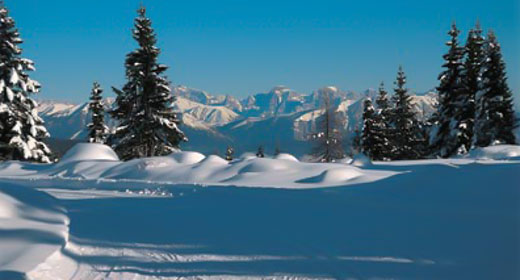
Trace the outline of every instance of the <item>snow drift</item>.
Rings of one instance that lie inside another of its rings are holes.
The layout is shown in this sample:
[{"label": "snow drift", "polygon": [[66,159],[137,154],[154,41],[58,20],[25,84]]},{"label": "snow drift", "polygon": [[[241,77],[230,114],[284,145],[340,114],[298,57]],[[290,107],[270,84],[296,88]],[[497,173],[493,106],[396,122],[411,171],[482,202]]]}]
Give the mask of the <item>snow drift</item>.
[{"label": "snow drift", "polygon": [[491,160],[505,160],[516,159],[520,160],[520,146],[516,145],[498,145],[496,146],[492,146],[480,148],[475,149],[470,151],[470,153],[465,157],[469,158]]},{"label": "snow drift", "polygon": [[1,182],[0,187],[0,279],[17,279],[24,278],[23,274],[30,271],[65,244],[68,237],[68,219],[63,208],[59,206],[58,201],[47,194],[33,189]]},{"label": "snow drift", "polygon": [[18,177],[17,176],[40,178],[55,178],[99,180],[123,180],[161,182],[171,184],[197,184],[208,185],[285,188],[309,188],[335,186],[378,180],[396,174],[396,172],[386,171],[362,170],[356,166],[338,163],[332,164],[299,162],[295,157],[289,154],[281,154],[273,158],[259,158],[252,154],[246,154],[230,162],[214,155],[207,157],[197,152],[181,151],[173,153],[167,156],[136,159],[124,162],[120,161],[115,153],[107,146],[99,144],[92,144],[82,143],[75,146],[63,156],[63,160],[56,164],[46,165],[38,165],[16,162],[8,163],[0,166],[0,176]]}]

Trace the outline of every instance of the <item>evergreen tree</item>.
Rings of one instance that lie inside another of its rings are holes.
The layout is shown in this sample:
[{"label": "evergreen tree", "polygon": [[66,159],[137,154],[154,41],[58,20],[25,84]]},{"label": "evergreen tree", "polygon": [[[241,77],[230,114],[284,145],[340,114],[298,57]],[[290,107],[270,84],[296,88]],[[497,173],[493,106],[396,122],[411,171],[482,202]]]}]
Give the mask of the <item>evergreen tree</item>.
[{"label": "evergreen tree", "polygon": [[381,82],[378,92],[378,96],[376,100],[377,109],[376,112],[376,121],[379,133],[380,143],[379,142],[378,153],[374,159],[379,160],[387,160],[391,159],[394,152],[393,146],[391,142],[392,138],[391,115],[391,105],[388,99],[388,94],[384,87],[384,83]]},{"label": "evergreen tree", "polygon": [[145,10],[142,6],[138,11],[138,16],[135,20],[135,26],[133,32],[133,38],[139,43],[139,48],[127,55],[125,64],[127,81],[122,90],[113,89],[117,95],[115,108],[111,113],[115,119],[119,121],[113,140],[114,149],[123,161],[138,157],[148,157],[168,154],[178,149],[181,141],[187,141],[185,135],[178,127],[179,122],[172,106],[174,100],[167,78],[162,74],[167,70],[167,66],[156,63],[160,51],[156,46],[156,36],[150,19],[146,17]]},{"label": "evergreen tree", "polygon": [[104,115],[105,111],[102,102],[102,94],[103,90],[101,89],[99,83],[95,82],[92,89],[89,106],[89,109],[92,113],[92,122],[87,126],[89,130],[88,139],[89,143],[99,143],[103,144],[106,142],[106,138],[109,132],[108,128],[104,122]]},{"label": "evergreen tree", "polygon": [[454,23],[451,29],[448,33],[452,39],[445,44],[449,47],[448,53],[443,56],[445,62],[442,66],[446,69],[439,75],[440,86],[437,88],[439,97],[438,111],[436,117],[435,129],[432,130],[432,149],[437,156],[446,157],[467,152],[468,147],[468,143],[471,143],[468,125],[464,120],[468,117],[462,107],[467,106],[467,100],[464,86],[462,82],[462,65],[463,49],[459,46],[458,39],[459,31]]},{"label": "evergreen tree", "polygon": [[0,5],[0,159],[9,160],[24,160],[44,162],[50,162],[50,150],[41,140],[49,136],[43,121],[38,115],[36,102],[30,96],[39,92],[40,85],[37,81],[30,79],[28,72],[35,70],[32,60],[21,58],[22,50],[19,46],[23,42],[15,25],[15,21],[10,16],[2,1]]},{"label": "evergreen tree", "polygon": [[489,31],[485,49],[486,55],[486,59],[483,67],[484,69],[482,76],[483,80],[482,93],[479,97],[478,105],[476,137],[475,144],[480,147],[497,144],[515,144],[516,142],[514,131],[516,124],[512,93],[507,84],[506,67],[502,57],[500,46],[494,33]]},{"label": "evergreen tree", "polygon": [[406,82],[406,77],[401,67],[400,66],[395,84],[394,95],[392,98],[394,106],[391,111],[391,124],[393,132],[391,141],[393,146],[394,154],[393,159],[418,159],[422,153],[416,149],[419,141],[418,136],[418,130],[416,116],[412,109],[411,98],[405,86]]},{"label": "evergreen tree", "polygon": [[475,103],[476,97],[480,90],[481,86],[481,82],[482,64],[484,60],[483,46],[484,40],[479,22],[477,22],[475,28],[469,31],[468,36],[464,50],[465,52],[465,58],[462,75],[462,84],[464,88],[463,94],[459,95],[457,102],[460,117],[458,117],[460,134],[459,138],[463,146],[463,151],[468,151],[471,147],[473,143],[475,115],[476,104]]},{"label": "evergreen tree", "polygon": [[263,146],[259,146],[257,151],[256,156],[260,158],[264,158],[265,157],[264,150]]},{"label": "evergreen tree", "polygon": [[361,149],[364,154],[370,158],[375,159],[378,155],[379,151],[378,150],[380,143],[379,144],[378,131],[375,109],[370,99],[366,99],[364,102],[363,125],[361,140]]},{"label": "evergreen tree", "polygon": [[312,135],[312,139],[316,140],[317,144],[313,153],[316,159],[322,162],[333,162],[336,160],[344,158],[345,155],[342,146],[342,137],[339,128],[341,121],[335,111],[332,104],[332,96],[328,93],[323,93],[322,98],[323,100],[322,105],[324,110],[324,114],[318,122],[317,125],[318,132]]},{"label": "evergreen tree", "polygon": [[231,146],[228,146],[226,150],[225,158],[227,161],[231,161],[233,160],[234,150]]}]

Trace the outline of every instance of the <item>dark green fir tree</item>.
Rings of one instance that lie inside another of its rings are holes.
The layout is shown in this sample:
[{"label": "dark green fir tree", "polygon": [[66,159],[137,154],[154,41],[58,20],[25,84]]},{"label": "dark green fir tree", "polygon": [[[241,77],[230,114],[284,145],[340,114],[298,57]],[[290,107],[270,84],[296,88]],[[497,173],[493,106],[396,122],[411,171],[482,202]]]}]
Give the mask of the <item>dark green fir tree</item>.
[{"label": "dark green fir tree", "polygon": [[419,141],[418,136],[418,124],[415,113],[412,108],[411,98],[406,87],[406,77],[402,67],[399,67],[395,84],[393,99],[393,107],[391,111],[391,125],[393,133],[391,139],[393,154],[393,159],[401,160],[404,159],[416,159],[420,157],[421,153],[417,147]]},{"label": "dark green fir tree", "polygon": [[464,49],[459,46],[458,37],[460,32],[454,23],[451,29],[448,33],[451,39],[446,44],[449,48],[448,53],[443,56],[445,61],[443,65],[444,70],[439,76],[440,85],[437,88],[439,99],[438,110],[435,116],[436,123],[433,124],[431,143],[431,149],[435,156],[446,157],[467,152],[468,148],[468,136],[469,130],[465,127],[467,124],[460,121],[467,117],[460,108],[466,106],[465,102],[467,102],[465,88],[462,79],[463,64],[462,60],[464,53]]},{"label": "dark green fir tree", "polygon": [[135,26],[133,30],[133,37],[139,46],[136,50],[128,54],[125,63],[127,82],[121,90],[114,89],[117,95],[115,107],[111,114],[120,123],[110,141],[121,159],[128,160],[133,158],[166,155],[178,149],[181,141],[188,141],[183,132],[178,128],[179,122],[173,108],[174,97],[171,93],[170,83],[164,75],[168,67],[157,62],[160,51],[156,46],[156,35],[153,29],[151,20],[146,17],[145,9],[141,7],[138,11],[138,16],[135,20]]},{"label": "dark green fir tree", "polygon": [[485,47],[485,53],[486,59],[483,66],[482,82],[482,91],[479,97],[477,113],[475,145],[480,147],[498,144],[516,144],[514,130],[517,126],[513,104],[513,96],[507,82],[506,67],[505,63],[502,57],[500,44],[498,42],[494,33],[490,30]]}]

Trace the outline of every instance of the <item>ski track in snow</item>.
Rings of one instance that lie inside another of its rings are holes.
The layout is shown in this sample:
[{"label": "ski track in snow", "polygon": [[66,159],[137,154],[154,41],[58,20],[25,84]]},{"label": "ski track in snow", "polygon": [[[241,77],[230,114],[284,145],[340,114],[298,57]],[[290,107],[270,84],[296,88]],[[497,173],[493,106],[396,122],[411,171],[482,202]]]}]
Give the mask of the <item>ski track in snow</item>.
[{"label": "ski track in snow", "polygon": [[[159,269],[148,269],[130,265],[108,264],[91,265],[74,261],[75,258],[99,257],[125,259],[125,261],[143,262],[153,264],[213,263],[241,263],[263,261],[309,261],[314,258],[299,256],[268,256],[264,255],[250,256],[203,254],[178,254],[170,253],[162,246],[156,246],[152,244],[131,244],[133,248],[104,246],[102,247],[77,244],[73,241],[69,241],[63,249],[55,253],[45,262],[29,273],[29,277],[45,280],[60,279],[230,279],[234,278],[247,279],[333,279],[329,278],[316,276],[311,278],[299,275],[268,276],[254,275],[234,275],[230,274],[214,275],[204,275],[205,271],[203,268],[197,269],[177,269],[173,268]],[[364,262],[406,264],[423,264],[430,265],[435,263],[430,260],[413,260],[405,258],[372,256],[338,256],[338,261],[355,262]],[[158,274],[198,274],[195,276],[155,276]],[[187,246],[173,245],[167,249],[181,249]]]}]

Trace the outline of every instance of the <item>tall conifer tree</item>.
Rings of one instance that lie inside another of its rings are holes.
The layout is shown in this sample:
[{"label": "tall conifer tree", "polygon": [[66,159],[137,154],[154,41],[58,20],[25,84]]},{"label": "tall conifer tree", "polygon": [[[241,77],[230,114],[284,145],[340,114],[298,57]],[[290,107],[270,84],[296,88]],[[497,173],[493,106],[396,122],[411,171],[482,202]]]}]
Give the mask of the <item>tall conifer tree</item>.
[{"label": "tall conifer tree", "polygon": [[393,131],[392,140],[392,144],[394,147],[394,154],[393,159],[415,159],[420,157],[421,152],[417,150],[418,137],[417,130],[418,123],[415,114],[412,109],[411,98],[405,86],[406,82],[406,76],[400,65],[395,84],[393,100],[394,107],[392,108],[391,115],[391,123]]},{"label": "tall conifer tree", "polygon": [[21,57],[22,50],[19,46],[23,42],[15,25],[15,21],[10,17],[7,9],[1,0],[0,5],[0,159],[7,159],[49,162],[50,150],[41,140],[49,136],[43,121],[38,115],[36,102],[30,96],[39,92],[40,85],[37,81],[30,79],[28,72],[35,70],[34,63],[30,60]]},{"label": "tall conifer tree", "polygon": [[388,98],[388,94],[384,87],[384,83],[381,82],[376,100],[377,109],[376,110],[376,120],[379,132],[380,141],[379,154],[376,159],[381,160],[387,160],[391,159],[394,151],[394,147],[391,142],[392,138],[391,113],[392,109]]},{"label": "tall conifer tree", "polygon": [[379,149],[380,147],[378,131],[378,125],[376,119],[376,114],[375,109],[370,99],[366,99],[364,102],[363,125],[361,140],[361,144],[362,152],[371,159],[375,159],[379,157],[380,153]]},{"label": "tall conifer tree", "polygon": [[475,142],[476,146],[485,146],[497,144],[516,144],[514,130],[517,126],[513,104],[513,100],[512,93],[507,83],[506,66],[503,60],[500,46],[494,33],[490,30],[485,48],[486,58],[484,63],[482,93],[479,97],[477,116],[477,126]]},{"label": "tall conifer tree", "polygon": [[464,126],[468,124],[459,121],[467,116],[461,112],[460,108],[465,106],[465,89],[462,80],[462,72],[463,70],[462,61],[464,50],[459,46],[458,39],[460,32],[454,23],[448,34],[451,38],[446,44],[449,48],[448,53],[443,56],[445,62],[442,66],[446,69],[439,75],[440,84],[438,88],[439,100],[438,111],[436,114],[436,122],[434,125],[431,147],[435,155],[443,157],[448,157],[458,153],[463,153],[467,151],[466,143],[467,145],[466,132],[469,130]]},{"label": "tall conifer tree", "polygon": [[151,20],[147,18],[145,8],[141,7],[138,11],[138,16],[135,20],[135,26],[133,32],[133,38],[137,41],[139,48],[128,54],[125,62],[127,82],[121,90],[113,88],[117,95],[115,109],[111,112],[113,117],[120,122],[112,141],[114,148],[122,159],[127,160],[138,157],[145,157],[165,155],[179,148],[180,142],[188,140],[178,126],[179,122],[173,109],[174,98],[169,87],[170,83],[164,75],[168,67],[157,62],[160,51],[156,46],[156,35],[153,29]]}]

